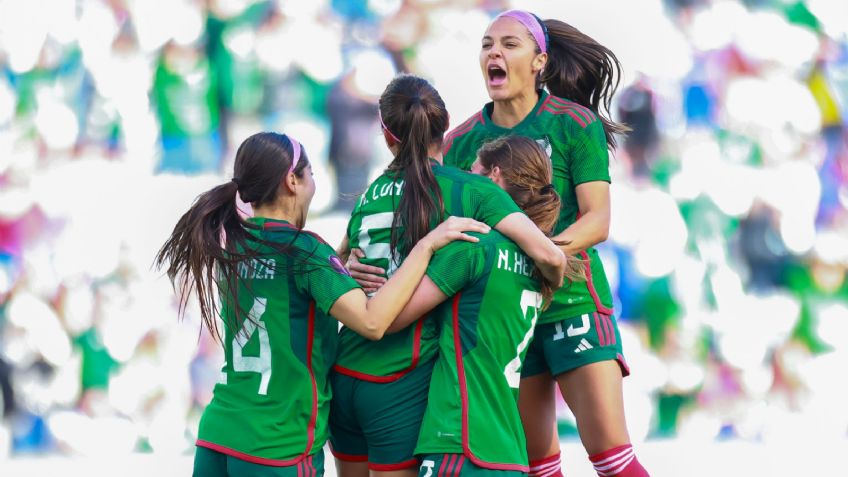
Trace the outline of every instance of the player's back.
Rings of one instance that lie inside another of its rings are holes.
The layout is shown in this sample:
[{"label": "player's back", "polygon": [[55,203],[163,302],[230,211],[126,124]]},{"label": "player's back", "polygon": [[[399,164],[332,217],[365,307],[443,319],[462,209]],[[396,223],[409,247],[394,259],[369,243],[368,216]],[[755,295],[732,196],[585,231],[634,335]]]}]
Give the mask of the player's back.
[{"label": "player's back", "polygon": [[[340,333],[339,353],[335,370],[344,374],[377,382],[383,382],[399,378],[418,364],[435,358],[437,330],[431,320],[423,319],[405,330],[387,336],[377,342],[369,341],[346,327]],[[398,206],[404,185],[402,175],[388,172],[378,177],[368,188],[355,208],[348,226],[348,235],[351,248],[361,248],[366,256],[363,263],[384,268],[390,276],[403,260],[398,250],[397,262],[391,262],[390,244],[394,211]],[[445,167],[431,160],[432,170],[441,194],[445,213],[443,218],[450,216],[460,216],[474,218],[493,227],[509,214],[520,211],[508,194],[487,178],[462,171],[452,167]],[[403,227],[399,227],[394,231],[400,238],[403,233]],[[435,218],[431,222],[431,229],[439,224]]]},{"label": "player's back", "polygon": [[478,243],[457,242],[446,247],[435,255],[426,273],[440,289],[451,297],[431,314],[441,325],[439,344],[440,353],[431,381],[428,405],[415,454],[464,453],[489,466],[507,465],[526,472],[527,464],[524,436],[517,406],[520,367],[541,305],[540,284],[533,276],[534,265],[516,244],[493,230]]},{"label": "player's back", "polygon": [[261,228],[254,232],[258,237],[292,249],[290,253],[282,253],[266,245],[258,246],[259,257],[242,261],[238,266],[238,305],[249,317],[237,320],[234,316],[235,303],[222,298],[225,361],[211,402],[205,410],[199,428],[198,445],[241,457],[245,455],[276,466],[321,449],[327,437],[326,425],[330,392],[327,375],[335,357],[337,342],[337,322],[328,316],[328,308],[336,298],[357,286],[348,276],[342,276],[343,268],[331,248],[316,236],[304,231],[299,232],[287,222],[264,219],[250,219]]}]

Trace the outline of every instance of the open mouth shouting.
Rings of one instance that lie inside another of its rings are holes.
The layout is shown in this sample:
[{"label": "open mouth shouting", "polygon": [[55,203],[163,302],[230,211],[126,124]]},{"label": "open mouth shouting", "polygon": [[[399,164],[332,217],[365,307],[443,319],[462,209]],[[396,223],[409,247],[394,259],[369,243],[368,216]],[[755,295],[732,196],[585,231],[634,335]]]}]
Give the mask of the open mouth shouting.
[{"label": "open mouth shouting", "polygon": [[506,83],[507,79],[507,74],[504,68],[497,64],[492,63],[487,66],[487,73],[488,85],[491,87],[498,87],[502,86]]}]

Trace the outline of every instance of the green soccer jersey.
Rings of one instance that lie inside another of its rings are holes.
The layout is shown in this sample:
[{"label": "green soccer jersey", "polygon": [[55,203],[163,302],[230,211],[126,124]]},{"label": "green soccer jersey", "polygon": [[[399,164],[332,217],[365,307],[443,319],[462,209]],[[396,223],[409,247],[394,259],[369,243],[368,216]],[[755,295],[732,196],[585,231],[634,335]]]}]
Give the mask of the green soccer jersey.
[{"label": "green soccer jersey", "polygon": [[539,282],[531,277],[535,266],[516,244],[493,230],[478,243],[460,242],[451,243],[433,257],[426,274],[450,299],[440,305],[430,316],[440,324],[439,353],[431,380],[427,407],[420,432],[415,454],[462,453],[478,466],[491,469],[528,472],[528,462],[522,425],[517,406],[520,369],[538,317],[542,299]]},{"label": "green soccer jersey", "polygon": [[[293,465],[305,457],[321,450],[328,436],[327,422],[331,395],[328,377],[337,349],[337,322],[327,314],[338,297],[359,286],[348,274],[330,246],[308,232],[299,232],[287,222],[260,218],[250,220],[262,229],[255,232],[265,240],[285,245],[292,244],[297,253],[285,256],[266,246],[261,249],[262,257],[238,266],[239,300],[241,308],[249,311],[250,320],[243,320],[238,331],[225,324],[224,343],[226,361],[214,390],[213,399],[204,411],[200,424],[197,445],[257,463],[276,466]],[[233,308],[223,300],[222,313],[225,318],[232,318]]]},{"label": "green soccer jersey", "polygon": [[[335,370],[343,374],[374,382],[390,382],[398,379],[416,367],[419,362],[424,362],[435,357],[438,331],[430,319],[421,319],[414,325],[400,332],[385,336],[382,340],[376,342],[365,339],[348,328],[343,328],[340,333],[339,353]],[[368,188],[355,207],[347,229],[350,247],[362,249],[367,257],[361,262],[384,268],[391,276],[400,264],[391,260],[390,243],[393,214],[398,205],[403,187],[403,178],[386,172],[375,180]],[[433,173],[442,193],[446,216],[472,217],[493,227],[509,214],[521,211],[508,194],[487,178],[475,175],[450,167],[444,167],[432,160]]]},{"label": "green soccer jersey", "polygon": [[[499,127],[491,119],[494,103],[488,103],[483,109],[450,132],[445,141],[445,164],[469,171],[476,158],[477,151],[484,143],[505,135],[518,135],[532,138],[545,150],[552,162],[553,183],[562,200],[562,209],[554,231],[557,235],[575,222],[579,215],[575,186],[592,181],[610,181],[608,152],[602,123],[592,111],[576,103],[550,95],[542,90],[538,102],[531,112],[521,123],[510,129]],[[604,269],[597,252],[593,247],[577,255],[588,262],[587,271],[588,281],[567,284],[555,293],[553,302],[540,319],[540,323],[549,323],[595,311],[612,314],[612,297]]]}]

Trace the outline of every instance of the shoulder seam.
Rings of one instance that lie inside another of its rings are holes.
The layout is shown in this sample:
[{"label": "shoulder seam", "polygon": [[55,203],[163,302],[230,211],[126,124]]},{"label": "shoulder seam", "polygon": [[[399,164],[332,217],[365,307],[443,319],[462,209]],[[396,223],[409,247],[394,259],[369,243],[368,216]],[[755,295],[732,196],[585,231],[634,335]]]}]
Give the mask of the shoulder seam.
[{"label": "shoulder seam", "polygon": [[597,118],[596,114],[590,109],[576,102],[557,97],[551,97],[553,106],[561,109],[564,108],[570,108],[580,113],[582,117],[583,117],[589,121],[589,123],[594,122]]},{"label": "shoulder seam", "polygon": [[569,116],[584,128],[593,123],[598,121],[597,116],[589,109],[577,103],[569,101],[553,96],[549,96],[544,103],[537,114],[541,114],[543,110],[554,115],[560,115],[565,114]]},{"label": "shoulder seam", "polygon": [[482,109],[481,109],[461,124],[447,133],[445,140],[445,144],[443,148],[444,153],[446,154],[452,145],[453,142],[456,138],[466,134],[471,131],[478,122],[482,124]]}]

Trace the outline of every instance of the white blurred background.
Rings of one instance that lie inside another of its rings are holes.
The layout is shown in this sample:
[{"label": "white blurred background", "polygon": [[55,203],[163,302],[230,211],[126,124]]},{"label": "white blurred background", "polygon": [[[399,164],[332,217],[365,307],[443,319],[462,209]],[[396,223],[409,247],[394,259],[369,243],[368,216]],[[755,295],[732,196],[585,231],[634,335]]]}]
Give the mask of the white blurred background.
[{"label": "white blurred background", "polygon": [[[318,188],[308,226],[336,245],[340,239],[354,198],[391,158],[379,133],[375,100],[396,72],[409,71],[430,79],[443,96],[456,126],[488,101],[477,62],[480,38],[493,15],[512,6],[571,23],[615,51],[626,70],[612,112],[635,129],[611,160],[613,220],[609,239],[600,249],[613,288],[625,352],[634,374],[625,380],[628,422],[640,459],[654,476],[839,474],[831,459],[848,450],[848,88],[848,2],[841,0],[456,0],[0,0],[0,475],[111,475],[115,472],[185,476],[189,472],[197,421],[223,362],[218,347],[201,331],[196,312],[178,323],[170,283],[151,267],[153,255],[196,195],[230,178],[235,148],[246,136],[261,130],[283,131],[301,139],[314,166]],[[566,476],[593,475],[565,405],[559,410]]]}]

